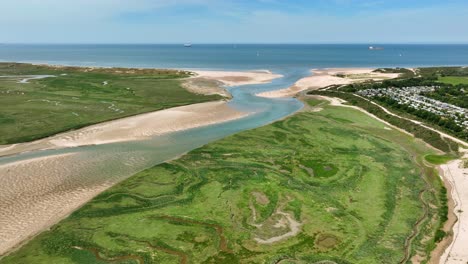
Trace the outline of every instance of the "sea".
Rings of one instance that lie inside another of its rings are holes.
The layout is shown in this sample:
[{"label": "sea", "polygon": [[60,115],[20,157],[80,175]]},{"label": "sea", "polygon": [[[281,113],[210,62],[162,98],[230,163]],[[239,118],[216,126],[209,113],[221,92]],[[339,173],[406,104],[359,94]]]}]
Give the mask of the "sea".
[{"label": "sea", "polygon": [[98,45],[82,44],[78,45],[24,44],[0,44],[0,61],[44,63],[64,65],[143,67],[174,68],[250,70],[259,69],[267,69],[278,70],[290,68],[361,67],[398,67],[468,65],[468,45],[378,44],[372,45],[384,48],[383,50],[369,50],[369,44],[268,44],[194,44],[190,47],[185,47],[181,44],[149,45],[110,45],[102,44]]},{"label": "sea", "polygon": [[[185,47],[181,44],[173,45],[100,45],[0,44],[0,62],[23,62],[81,66],[128,67],[228,70],[269,70],[275,73],[281,73],[283,77],[266,84],[248,85],[228,88],[234,97],[229,103],[231,107],[251,113],[249,116],[236,120],[154,137],[146,140],[67,148],[58,150],[44,150],[24,153],[13,156],[0,158],[0,165],[40,157],[44,157],[66,153],[74,153],[74,178],[66,180],[78,182],[93,178],[96,182],[109,181],[119,181],[149,167],[162,163],[201,146],[239,132],[268,124],[295,113],[304,106],[301,102],[293,98],[273,99],[255,97],[255,93],[286,88],[292,85],[298,80],[311,74],[310,69],[337,67],[417,67],[440,66],[468,66],[468,45],[453,45],[381,44],[373,46],[383,47],[383,50],[370,50],[366,44],[341,45],[297,45],[225,44],[221,45],[209,44],[194,44],[190,47]],[[53,171],[59,174],[67,169],[57,164]]]}]

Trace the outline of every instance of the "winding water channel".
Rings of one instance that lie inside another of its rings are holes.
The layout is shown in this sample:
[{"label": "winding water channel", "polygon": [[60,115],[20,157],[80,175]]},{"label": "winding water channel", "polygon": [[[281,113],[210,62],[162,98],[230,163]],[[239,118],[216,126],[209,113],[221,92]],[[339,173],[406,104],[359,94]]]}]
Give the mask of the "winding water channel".
[{"label": "winding water channel", "polygon": [[20,241],[55,222],[100,192],[114,184],[144,169],[174,158],[193,149],[240,131],[257,127],[270,123],[293,113],[302,107],[302,103],[294,98],[274,99],[262,98],[254,95],[259,92],[280,89],[288,87],[301,78],[310,75],[310,70],[305,68],[300,70],[277,72],[285,76],[265,84],[230,87],[229,90],[233,97],[229,103],[229,107],[252,114],[236,120],[152,137],[144,140],[46,150],[30,151],[11,156],[0,157],[0,183],[3,187],[0,196],[1,207],[0,212],[0,240],[7,241],[0,246],[0,253]]}]

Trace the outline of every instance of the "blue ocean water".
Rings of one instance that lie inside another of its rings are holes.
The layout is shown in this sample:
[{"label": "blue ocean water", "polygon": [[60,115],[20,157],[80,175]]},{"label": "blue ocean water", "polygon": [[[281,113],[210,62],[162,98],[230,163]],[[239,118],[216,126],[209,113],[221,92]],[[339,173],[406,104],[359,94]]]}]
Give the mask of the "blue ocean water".
[{"label": "blue ocean water", "polygon": [[[53,150],[38,151],[0,158],[0,165],[20,160],[65,153],[74,153],[74,178],[69,180],[79,183],[92,178],[97,182],[109,180],[120,180],[146,168],[152,166],[213,141],[230,135],[240,131],[257,127],[267,124],[294,113],[302,107],[302,103],[294,98],[276,99],[260,98],[255,96],[256,92],[290,87],[299,79],[309,75],[312,68],[338,67],[396,67],[468,65],[468,45],[381,45],[385,50],[369,50],[367,45],[194,45],[190,48],[186,48],[181,45],[17,45],[5,44],[0,46],[0,61],[30,62],[69,65],[138,67],[243,70],[267,69],[285,76],[266,84],[250,85],[228,88],[233,95],[230,105],[238,110],[254,112],[247,117],[232,121],[164,135],[142,141],[114,143],[110,144]],[[66,169],[59,166],[54,170],[58,173]],[[128,162],[132,160],[139,162]]]},{"label": "blue ocean water", "polygon": [[328,45],[324,44],[306,45],[281,44],[275,45],[247,44],[240,45],[214,44],[194,44],[190,49],[181,45],[50,45],[2,44],[0,48],[0,61],[32,62],[71,65],[142,67],[181,68],[236,69],[269,69],[337,67],[375,67],[455,65],[468,65],[468,45],[437,45],[397,44],[379,45],[385,50],[369,50],[368,45],[360,44],[340,44]]}]

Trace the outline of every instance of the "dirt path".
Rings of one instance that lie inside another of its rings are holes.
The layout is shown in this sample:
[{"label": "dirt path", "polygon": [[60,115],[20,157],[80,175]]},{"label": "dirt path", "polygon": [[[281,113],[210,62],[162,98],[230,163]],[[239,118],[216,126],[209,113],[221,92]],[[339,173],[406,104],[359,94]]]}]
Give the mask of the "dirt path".
[{"label": "dirt path", "polygon": [[371,103],[380,108],[388,114],[408,121],[412,122],[432,131],[437,133],[444,138],[447,138],[455,142],[464,146],[464,147],[468,147],[468,143],[464,141],[445,133],[433,128],[423,124],[422,122],[404,117],[401,116],[393,113],[386,108],[364,97],[360,96],[356,94],[352,94]]}]

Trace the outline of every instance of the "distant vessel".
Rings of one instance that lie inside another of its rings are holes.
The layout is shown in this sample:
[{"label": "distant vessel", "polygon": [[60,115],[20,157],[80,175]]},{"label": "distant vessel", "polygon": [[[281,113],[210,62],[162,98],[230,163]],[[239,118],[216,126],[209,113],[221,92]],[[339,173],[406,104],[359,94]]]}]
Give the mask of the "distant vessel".
[{"label": "distant vessel", "polygon": [[369,46],[369,48],[367,49],[372,50],[383,50],[384,48],[383,47],[373,46]]},{"label": "distant vessel", "polygon": [[184,47],[192,47],[192,44],[188,43],[184,44]]}]

